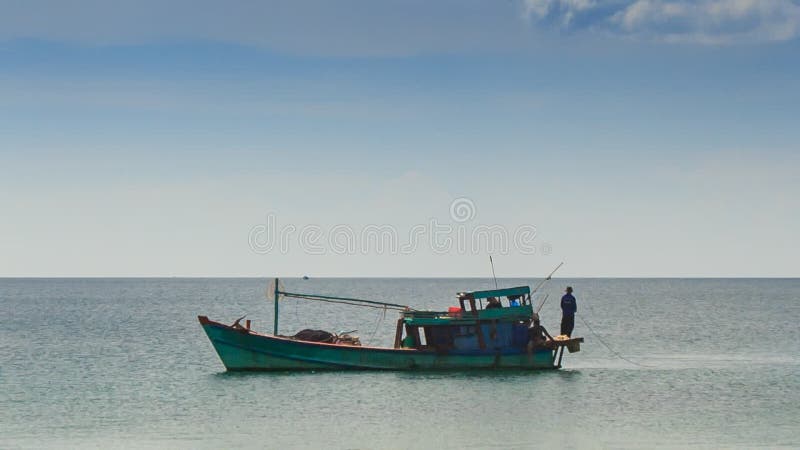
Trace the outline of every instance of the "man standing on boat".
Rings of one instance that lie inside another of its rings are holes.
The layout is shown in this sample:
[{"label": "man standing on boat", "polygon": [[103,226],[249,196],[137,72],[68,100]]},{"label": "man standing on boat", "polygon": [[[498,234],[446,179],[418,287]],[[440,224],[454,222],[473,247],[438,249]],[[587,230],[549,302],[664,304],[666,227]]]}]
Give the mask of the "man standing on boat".
[{"label": "man standing on boat", "polygon": [[571,286],[566,286],[566,293],[561,300],[562,315],[561,328],[561,334],[564,335],[570,336],[574,328],[574,318],[577,311],[577,305],[575,297],[572,294],[573,290]]}]

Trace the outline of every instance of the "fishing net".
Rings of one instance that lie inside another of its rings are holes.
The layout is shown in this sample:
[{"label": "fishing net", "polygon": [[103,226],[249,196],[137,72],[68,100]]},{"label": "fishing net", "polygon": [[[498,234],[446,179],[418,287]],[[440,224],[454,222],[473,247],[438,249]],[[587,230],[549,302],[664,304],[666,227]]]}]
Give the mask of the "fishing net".
[{"label": "fishing net", "polygon": [[314,342],[319,342],[332,343],[336,339],[336,335],[332,333],[322,330],[304,329],[294,335],[293,338],[299,340]]}]

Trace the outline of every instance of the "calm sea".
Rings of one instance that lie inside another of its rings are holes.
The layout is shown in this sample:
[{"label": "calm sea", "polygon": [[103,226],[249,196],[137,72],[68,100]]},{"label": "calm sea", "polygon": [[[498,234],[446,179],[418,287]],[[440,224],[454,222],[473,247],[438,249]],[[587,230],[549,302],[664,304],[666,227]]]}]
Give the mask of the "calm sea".
[{"label": "calm sea", "polygon": [[[579,305],[575,334],[587,338],[581,352],[565,355],[563,370],[542,372],[422,372],[226,373],[196,319],[199,313],[227,323],[246,313],[257,330],[271,331],[273,305],[264,298],[267,282],[260,279],[0,279],[0,448],[54,447],[305,448],[629,448],[656,447],[707,448],[800,447],[800,279],[556,279],[542,291],[551,295],[542,312],[544,326],[557,333],[560,293],[567,284],[574,286]],[[294,291],[352,296],[440,309],[454,304],[455,292],[493,287],[488,279],[288,279],[285,287]],[[308,327],[339,331],[357,330],[364,343],[391,345],[396,315],[373,310],[287,299],[281,304],[281,333],[292,333]],[[536,283],[529,280],[500,280],[506,286]]]}]

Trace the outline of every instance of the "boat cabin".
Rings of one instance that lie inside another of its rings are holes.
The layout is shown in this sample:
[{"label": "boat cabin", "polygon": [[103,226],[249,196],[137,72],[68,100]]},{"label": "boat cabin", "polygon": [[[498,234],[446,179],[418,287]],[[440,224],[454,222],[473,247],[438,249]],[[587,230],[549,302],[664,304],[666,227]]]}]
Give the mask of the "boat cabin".
[{"label": "boat cabin", "polygon": [[529,286],[520,286],[511,288],[457,293],[459,306],[452,306],[446,311],[403,311],[397,325],[395,340],[395,348],[408,348],[433,351],[439,353],[495,353],[499,350],[523,349],[528,343],[528,330],[533,312]]}]

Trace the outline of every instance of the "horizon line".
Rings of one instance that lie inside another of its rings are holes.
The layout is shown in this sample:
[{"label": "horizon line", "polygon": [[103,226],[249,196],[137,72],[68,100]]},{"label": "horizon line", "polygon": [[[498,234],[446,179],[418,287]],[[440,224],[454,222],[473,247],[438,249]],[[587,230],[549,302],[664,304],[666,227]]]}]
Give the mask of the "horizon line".
[{"label": "horizon line", "polygon": [[[41,279],[61,279],[65,280],[72,279],[270,279],[274,278],[303,280],[304,276],[203,276],[126,276],[0,276],[0,280],[28,279],[32,280]],[[583,276],[561,277],[554,276],[550,279],[699,279],[769,279],[784,280],[800,279],[800,276]],[[318,279],[487,279],[492,280],[492,276],[319,276],[317,277],[308,277],[309,280]],[[545,277],[527,276],[502,276],[495,279],[516,279],[531,278],[540,279]]]}]

